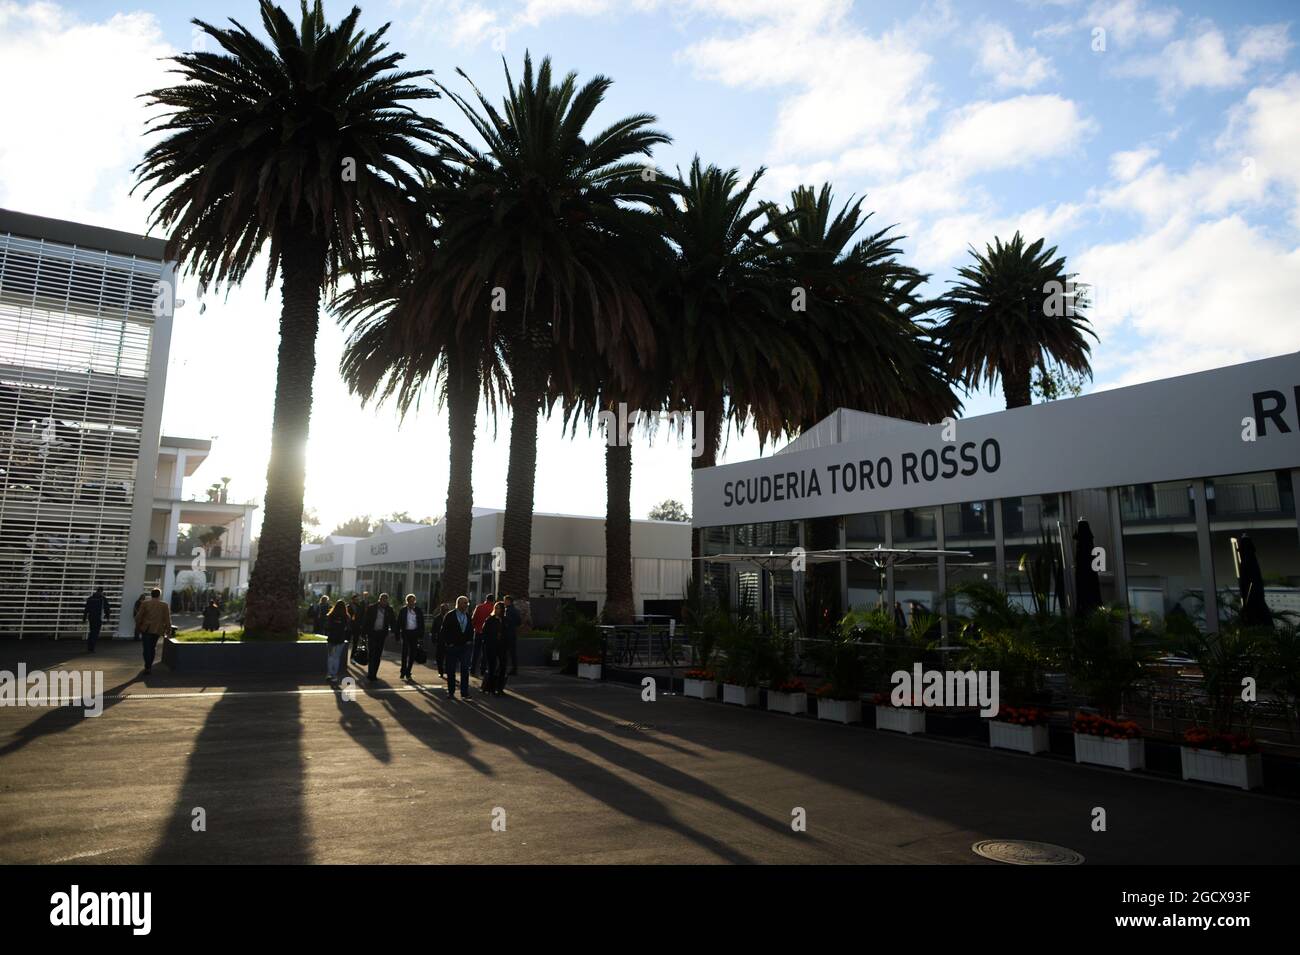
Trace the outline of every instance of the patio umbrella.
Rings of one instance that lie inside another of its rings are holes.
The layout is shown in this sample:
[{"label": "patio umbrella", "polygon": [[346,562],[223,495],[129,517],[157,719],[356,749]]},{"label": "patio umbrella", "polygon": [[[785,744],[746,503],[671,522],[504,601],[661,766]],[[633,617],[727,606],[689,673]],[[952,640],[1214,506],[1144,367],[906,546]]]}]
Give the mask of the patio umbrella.
[{"label": "patio umbrella", "polygon": [[1093,568],[1094,537],[1089,524],[1085,518],[1080,518],[1073,536],[1075,541],[1074,569],[1075,573],[1075,615],[1082,619],[1102,605],[1099,575]]},{"label": "patio umbrella", "polygon": [[1237,571],[1242,608],[1241,613],[1242,623],[1247,626],[1268,626],[1272,624],[1272,615],[1265,599],[1263,575],[1252,539],[1244,531],[1234,540],[1237,562]]}]

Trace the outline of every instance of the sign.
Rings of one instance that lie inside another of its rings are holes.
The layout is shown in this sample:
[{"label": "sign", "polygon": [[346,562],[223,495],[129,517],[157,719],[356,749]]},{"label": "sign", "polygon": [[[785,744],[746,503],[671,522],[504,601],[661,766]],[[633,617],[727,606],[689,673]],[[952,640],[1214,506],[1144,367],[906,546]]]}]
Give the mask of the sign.
[{"label": "sign", "polygon": [[908,425],[859,440],[693,472],[693,525],[699,527],[833,516],[1066,491],[1300,467],[1300,354],[1289,355],[957,421],[955,426]]},{"label": "sign", "polygon": [[320,552],[316,553],[313,558],[313,563],[318,564],[333,563],[337,555],[335,551],[331,551]]},{"label": "sign", "polygon": [[371,554],[376,556],[386,554],[388,551],[388,542],[377,544],[371,544],[369,548]]}]

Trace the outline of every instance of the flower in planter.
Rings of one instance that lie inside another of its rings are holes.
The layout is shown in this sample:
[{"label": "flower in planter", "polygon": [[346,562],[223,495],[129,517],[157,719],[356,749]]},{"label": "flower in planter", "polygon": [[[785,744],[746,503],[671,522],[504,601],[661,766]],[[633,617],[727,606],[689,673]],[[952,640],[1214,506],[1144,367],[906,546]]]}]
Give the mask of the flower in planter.
[{"label": "flower in planter", "polygon": [[713,671],[705,669],[692,669],[685,672],[685,679],[707,681],[714,682],[716,678]]},{"label": "flower in planter", "polygon": [[1251,755],[1260,752],[1257,740],[1245,734],[1217,733],[1203,727],[1193,727],[1184,732],[1184,743],[1195,749],[1206,749],[1225,754]]},{"label": "flower in planter", "polygon": [[1073,729],[1075,733],[1118,739],[1135,739],[1141,737],[1141,728],[1135,721],[1120,721],[1111,719],[1095,714],[1078,714],[1073,723]]},{"label": "flower in planter", "polygon": [[806,686],[802,680],[796,679],[786,680],[781,682],[772,689],[776,692],[785,693],[789,694],[806,692]]},{"label": "flower in planter", "polygon": [[601,658],[598,656],[579,655],[577,663],[585,665],[601,665]]},{"label": "flower in planter", "polygon": [[1044,725],[1048,724],[1048,715],[1046,711],[1036,707],[1020,707],[1002,706],[994,719],[1016,725],[1033,726]]}]

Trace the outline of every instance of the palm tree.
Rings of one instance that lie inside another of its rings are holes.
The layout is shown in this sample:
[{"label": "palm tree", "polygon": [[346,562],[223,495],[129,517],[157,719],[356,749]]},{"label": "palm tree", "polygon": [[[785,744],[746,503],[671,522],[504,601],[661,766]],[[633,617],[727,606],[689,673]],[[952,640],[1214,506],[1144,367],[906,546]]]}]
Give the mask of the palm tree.
[{"label": "palm tree", "polygon": [[888,228],[857,238],[872,214],[861,212],[862,199],[850,198],[835,212],[832,188],[826,183],[818,190],[806,186],[795,189],[788,208],[765,207],[779,248],[782,284],[806,293],[800,342],[818,373],[808,381],[785,381],[799,390],[785,396],[792,430],[804,431],[842,407],[931,423],[956,412],[960,406],[923,316],[926,306],[916,291],[928,277],[899,261],[898,237]]},{"label": "palm tree", "polygon": [[472,472],[477,413],[481,393],[486,397],[492,418],[509,390],[499,348],[488,335],[485,319],[462,321],[449,300],[446,277],[440,270],[436,229],[432,220],[440,190],[431,184],[424,197],[432,214],[418,252],[413,254],[409,243],[390,243],[367,264],[363,276],[336,300],[340,321],[351,330],[340,364],[340,374],[352,393],[379,404],[393,398],[401,417],[418,408],[423,394],[432,390],[448,412],[449,471],[444,525],[444,563],[440,581],[441,593],[452,598],[468,592],[473,499]]},{"label": "palm tree", "polygon": [[166,190],[151,212],[152,223],[170,233],[167,254],[198,278],[200,287],[241,282],[264,249],[269,249],[265,289],[281,274],[280,341],[270,457],[258,560],[250,581],[245,624],[250,635],[296,633],[305,462],[321,292],[334,286],[342,269],[356,267],[368,243],[386,238],[409,211],[405,196],[418,186],[417,171],[428,167],[431,157],[420,145],[438,142],[438,127],[403,104],[409,100],[434,97],[436,91],[411,84],[429,71],[395,72],[402,54],[385,52],[387,25],[370,34],[358,29],[357,7],[335,26],[327,25],[319,0],[310,8],[303,1],[299,26],[280,8],[264,0],[259,4],[269,47],[235,20],[229,30],[194,20],[225,52],[189,52],[173,58],[183,83],[148,93],[151,102],[171,109],[153,127],[166,136],[149,148],[136,170],[148,196]]},{"label": "palm tree", "polygon": [[600,75],[579,88],[574,72],[553,84],[550,60],[544,58],[536,71],[528,54],[518,86],[506,68],[508,94],[500,111],[470,82],[476,104],[439,83],[439,88],[458,106],[483,144],[482,151],[460,136],[449,135],[448,161],[465,170],[473,181],[449,215],[441,236],[443,264],[456,284],[458,313],[488,315],[510,373],[512,417],[503,537],[507,563],[499,584],[504,592],[528,593],[538,415],[550,409],[549,396],[573,390],[573,368],[628,346],[624,355],[650,350],[653,341],[650,312],[621,253],[646,227],[647,214],[638,205],[651,201],[661,188],[643,173],[654,145],[669,142],[669,136],[652,128],[654,117],[644,113],[623,118],[602,131],[585,132],[592,115],[612,83]]},{"label": "palm tree", "polygon": [[953,288],[935,303],[946,317],[935,333],[946,353],[950,372],[969,389],[1001,383],[1008,409],[1030,405],[1033,371],[1048,374],[1053,366],[1090,378],[1090,346],[1085,336],[1097,338],[1082,310],[1086,303],[1083,287],[1074,284],[1074,273],[1067,273],[1064,256],[1056,258],[1056,246],[1043,250],[1044,238],[1027,245],[1018,231],[1005,245],[998,237],[982,254],[970,249],[975,264],[962,267]]}]

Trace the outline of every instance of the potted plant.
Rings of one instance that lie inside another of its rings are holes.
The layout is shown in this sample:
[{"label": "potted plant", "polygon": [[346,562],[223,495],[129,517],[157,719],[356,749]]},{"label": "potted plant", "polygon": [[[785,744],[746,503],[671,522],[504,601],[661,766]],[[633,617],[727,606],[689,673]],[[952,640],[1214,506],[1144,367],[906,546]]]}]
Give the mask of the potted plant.
[{"label": "potted plant", "polygon": [[775,684],[768,689],[766,697],[766,708],[771,711],[786,713],[790,715],[806,715],[808,711],[807,700],[807,689],[805,684],[801,679],[792,678]]},{"label": "potted plant", "polygon": [[579,678],[599,681],[602,677],[601,657],[593,655],[579,655],[577,659],[577,674]]},{"label": "potted plant", "polygon": [[828,720],[847,724],[861,722],[861,698],[850,696],[846,691],[839,689],[831,682],[826,682],[816,690],[817,704],[817,719]]},{"label": "potted plant", "polygon": [[924,709],[918,705],[903,704],[897,706],[887,694],[876,693],[874,698],[877,729],[904,733],[910,735],[926,733],[926,721]]},{"label": "potted plant", "polygon": [[595,621],[566,608],[556,628],[553,643],[554,654],[562,666],[561,673],[572,675],[577,671],[580,657],[595,658],[598,664],[602,660],[604,635]]},{"label": "potted plant", "polygon": [[1197,780],[1223,784],[1247,790],[1262,787],[1262,760],[1256,740],[1248,734],[1219,733],[1200,726],[1189,728],[1184,735],[1184,744],[1181,748],[1182,776],[1184,780]]},{"label": "potted plant", "polygon": [[1096,714],[1078,714],[1073,723],[1076,762],[1107,766],[1128,771],[1145,768],[1145,751],[1140,728],[1136,722],[1112,719]]},{"label": "potted plant", "polygon": [[[1189,633],[1184,639],[1202,674],[1202,687],[1209,705],[1209,727],[1194,726],[1186,732],[1181,750],[1182,777],[1186,780],[1200,780],[1250,789],[1262,786],[1262,758],[1249,731],[1249,711],[1239,720],[1242,686],[1246,679],[1262,670],[1275,635],[1271,626],[1245,626],[1237,619],[1223,624],[1217,633]],[[1244,723],[1244,732],[1236,732],[1238,722]]]},{"label": "potted plant", "polygon": [[768,686],[766,697],[766,708],[771,711],[781,712],[793,715],[807,715],[807,688],[803,681],[796,676],[796,650],[793,634],[776,634],[771,641],[771,649],[766,661],[766,674]]},{"label": "potted plant", "polygon": [[720,669],[723,683],[723,702],[744,706],[758,706],[760,694],[758,684],[759,675],[765,668],[765,658],[769,645],[750,620],[743,619],[735,622],[729,620],[719,635],[718,646],[721,653]]},{"label": "potted plant", "polygon": [[830,631],[825,641],[814,645],[812,654],[826,680],[816,691],[818,718],[844,723],[861,722],[861,699],[866,673],[862,643],[858,638],[859,630],[847,616],[839,625]]},{"label": "potted plant", "polygon": [[1048,715],[1046,710],[1034,706],[1016,707],[1003,705],[996,715],[988,721],[990,746],[1031,754],[1048,751],[1049,747]]},{"label": "potted plant", "polygon": [[713,670],[702,668],[695,668],[685,672],[684,683],[684,696],[712,700],[717,698],[717,688],[716,675]]}]

